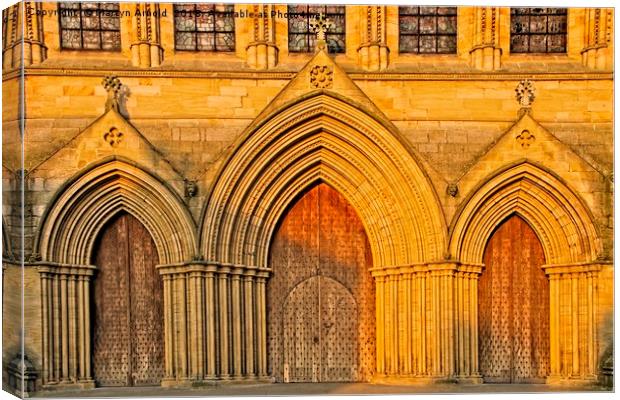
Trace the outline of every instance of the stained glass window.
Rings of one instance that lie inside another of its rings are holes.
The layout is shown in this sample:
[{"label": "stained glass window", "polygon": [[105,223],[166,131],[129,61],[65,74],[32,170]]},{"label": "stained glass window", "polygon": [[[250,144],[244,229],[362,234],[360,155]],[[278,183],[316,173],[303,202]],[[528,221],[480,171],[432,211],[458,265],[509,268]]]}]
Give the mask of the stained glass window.
[{"label": "stained glass window", "polygon": [[511,53],[566,53],[567,22],[567,8],[511,8]]},{"label": "stained glass window", "polygon": [[288,8],[288,44],[289,52],[313,52],[316,46],[316,33],[311,32],[309,26],[311,18],[318,17],[321,12],[330,23],[326,36],[328,51],[332,53],[345,53],[345,6],[327,5],[289,5]]},{"label": "stained glass window", "polygon": [[457,7],[433,7],[399,6],[399,52],[404,53],[456,53],[457,15]]},{"label": "stained glass window", "polygon": [[60,2],[59,7],[60,28],[61,36],[61,48],[67,49],[120,50],[121,46],[120,31],[120,12],[118,3],[72,2]]},{"label": "stained glass window", "polygon": [[174,5],[175,45],[175,50],[202,51],[235,51],[235,43],[234,4],[200,4],[182,3]]}]

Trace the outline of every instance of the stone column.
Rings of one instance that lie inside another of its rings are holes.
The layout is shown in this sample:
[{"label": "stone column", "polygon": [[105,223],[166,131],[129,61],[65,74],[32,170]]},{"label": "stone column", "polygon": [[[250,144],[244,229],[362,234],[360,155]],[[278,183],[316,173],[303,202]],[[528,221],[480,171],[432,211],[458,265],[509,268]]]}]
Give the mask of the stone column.
[{"label": "stone column", "polygon": [[161,65],[164,53],[161,45],[160,28],[160,8],[158,3],[150,3],[136,3],[132,11],[132,43],[130,45],[133,65],[142,68],[157,67]]},{"label": "stone column", "polygon": [[252,33],[253,39],[246,48],[247,56],[247,64],[252,68],[259,70],[263,70],[272,68],[276,66],[278,62],[278,48],[275,43],[275,18],[271,16],[274,6],[263,4],[255,4],[251,5],[254,16],[252,22]]},{"label": "stone column", "polygon": [[611,69],[613,65],[613,54],[611,46],[613,31],[613,9],[592,8],[588,8],[584,10],[586,14],[584,24],[585,38],[585,46],[581,52],[583,65],[589,68],[601,70]]},{"label": "stone column", "polygon": [[256,297],[256,315],[257,345],[257,352],[258,356],[257,365],[258,365],[257,372],[258,377],[262,379],[267,378],[267,333],[266,329],[267,325],[266,312],[266,280],[268,276],[268,272],[260,271],[257,276],[256,288],[257,292]]},{"label": "stone column", "polygon": [[601,264],[590,264],[554,265],[542,266],[550,281],[550,373],[546,381],[551,384],[582,383],[595,381],[597,377],[597,331],[596,327],[597,277],[601,268]]},{"label": "stone column", "polygon": [[482,383],[482,379],[478,370],[478,322],[477,318],[478,312],[478,300],[477,283],[483,268],[481,265],[458,265],[454,278],[454,299],[455,315],[454,319],[456,336],[454,353],[456,357],[455,368],[455,374],[457,381],[465,383]]},{"label": "stone column", "polygon": [[361,44],[358,49],[358,63],[365,69],[369,71],[378,71],[385,70],[389,64],[389,56],[390,50],[386,43],[386,6],[364,6],[365,13],[364,24],[362,31]]},{"label": "stone column", "polygon": [[43,349],[42,366],[42,383],[45,388],[59,387],[66,388],[94,388],[90,365],[91,361],[90,352],[91,347],[90,330],[90,281],[96,267],[86,265],[80,266],[75,266],[40,263],[38,267],[41,281],[42,327],[42,345]]},{"label": "stone column", "polygon": [[42,5],[40,2],[28,1],[20,2],[3,10],[3,15],[6,25],[6,35],[3,39],[3,70],[5,71],[32,65],[37,65],[46,59],[47,49],[43,41],[43,18],[40,12]]},{"label": "stone column", "polygon": [[185,386],[195,383],[217,380],[267,378],[266,353],[266,320],[265,285],[269,272],[250,267],[233,266],[214,263],[193,262],[186,264],[157,266],[164,282],[165,359],[166,378],[162,381],[162,386]]},{"label": "stone column", "polygon": [[474,44],[470,52],[470,65],[476,69],[488,71],[496,70],[501,67],[501,59],[502,51],[499,45],[499,27],[500,11],[498,7],[475,7],[474,16]]}]

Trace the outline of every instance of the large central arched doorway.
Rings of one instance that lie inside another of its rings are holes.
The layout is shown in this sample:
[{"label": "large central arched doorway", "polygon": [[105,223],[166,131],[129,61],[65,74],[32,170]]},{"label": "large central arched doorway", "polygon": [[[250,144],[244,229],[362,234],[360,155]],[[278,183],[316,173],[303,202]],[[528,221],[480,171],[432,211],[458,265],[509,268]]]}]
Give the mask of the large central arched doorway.
[{"label": "large central arched doorway", "polygon": [[304,193],[293,205],[280,223],[270,247],[269,264],[273,271],[267,289],[269,373],[281,382],[367,381],[375,369],[375,340],[374,283],[369,271],[372,262],[369,243],[361,221],[353,208],[342,195],[326,184],[320,183]]},{"label": "large central arched doorway", "polygon": [[122,386],[159,385],[163,375],[164,346],[163,341],[163,306],[162,281],[155,268],[159,261],[157,251],[152,238],[146,228],[133,216],[127,213],[121,213],[106,224],[99,236],[94,251],[93,260],[98,270],[94,282],[93,311],[93,368],[95,381],[100,386]]},{"label": "large central arched doorway", "polygon": [[542,245],[531,227],[520,216],[513,215],[500,225],[489,239],[484,255],[485,268],[480,278],[479,287],[479,330],[480,370],[485,382],[509,383],[514,382],[544,382],[549,370],[549,282],[541,267],[545,262]]}]

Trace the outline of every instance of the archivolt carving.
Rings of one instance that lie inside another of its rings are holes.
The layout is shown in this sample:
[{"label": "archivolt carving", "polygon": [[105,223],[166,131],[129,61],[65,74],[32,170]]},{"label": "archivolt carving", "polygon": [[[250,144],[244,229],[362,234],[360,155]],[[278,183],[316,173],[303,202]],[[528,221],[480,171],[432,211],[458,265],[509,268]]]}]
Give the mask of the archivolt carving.
[{"label": "archivolt carving", "polygon": [[506,170],[491,178],[473,194],[455,218],[452,227],[449,248],[452,255],[461,262],[474,264],[482,262],[483,253],[488,239],[496,227],[506,218],[513,213],[520,214],[533,228],[543,245],[547,264],[564,264],[596,261],[599,250],[598,234],[590,214],[584,204],[566,185],[553,175],[529,163],[521,163]]},{"label": "archivolt carving", "polygon": [[375,267],[410,264],[439,259],[445,246],[444,222],[436,196],[426,176],[406,148],[388,128],[353,105],[324,93],[318,93],[313,96],[288,106],[249,129],[219,174],[205,210],[201,241],[207,260],[238,265],[267,267],[268,246],[277,221],[293,198],[311,184],[319,180],[324,181],[340,191],[357,210],[363,222],[371,243]]},{"label": "archivolt carving", "polygon": [[196,254],[195,233],[194,225],[189,214],[175,195],[159,181],[138,167],[115,160],[94,167],[70,183],[59,195],[47,211],[40,232],[38,247],[44,261],[76,265],[87,265],[91,263],[90,257],[95,238],[104,223],[121,210],[125,210],[138,218],[146,227],[155,241],[161,262],[164,264],[189,260]]}]

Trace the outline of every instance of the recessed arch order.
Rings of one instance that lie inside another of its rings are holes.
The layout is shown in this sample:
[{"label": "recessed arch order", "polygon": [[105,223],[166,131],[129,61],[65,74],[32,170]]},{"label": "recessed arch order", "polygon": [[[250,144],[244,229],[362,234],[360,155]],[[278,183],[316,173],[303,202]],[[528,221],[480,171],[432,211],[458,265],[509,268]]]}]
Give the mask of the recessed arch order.
[{"label": "recessed arch order", "polygon": [[362,110],[355,104],[334,94],[318,91],[285,105],[248,129],[219,173],[203,214],[201,240],[201,247],[207,260],[220,263],[263,268],[267,267],[268,247],[277,222],[289,203],[302,191],[317,181],[323,181],[338,190],[353,206],[359,214],[370,241],[375,268],[416,264],[440,259],[445,249],[445,223],[436,194],[425,173],[391,124]]},{"label": "recessed arch order", "polygon": [[114,158],[110,160],[105,160],[87,169],[69,182],[59,192],[44,216],[38,239],[38,248],[44,262],[51,262],[74,265],[89,265],[95,239],[104,224],[120,211],[125,211],[136,217],[147,229],[153,238],[161,264],[184,262],[193,258],[196,253],[195,226],[188,212],[174,192],[158,179],[132,163]]},{"label": "recessed arch order", "polygon": [[590,212],[581,199],[563,182],[553,174],[530,162],[522,162],[506,168],[489,179],[472,194],[456,216],[452,224],[449,247],[450,254],[456,259],[464,263],[481,264],[486,244],[494,230],[508,217],[513,214],[521,216],[534,230],[542,244],[547,264],[553,265],[595,262],[600,251],[599,235]]}]

